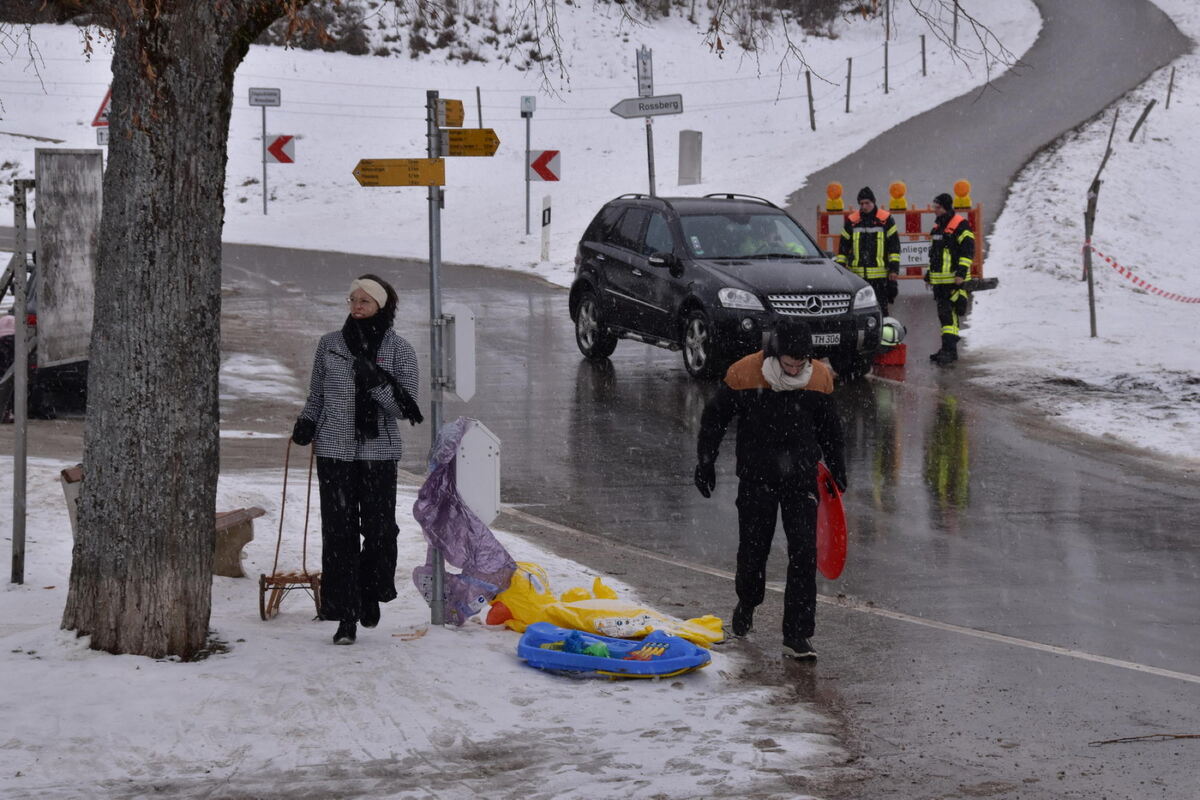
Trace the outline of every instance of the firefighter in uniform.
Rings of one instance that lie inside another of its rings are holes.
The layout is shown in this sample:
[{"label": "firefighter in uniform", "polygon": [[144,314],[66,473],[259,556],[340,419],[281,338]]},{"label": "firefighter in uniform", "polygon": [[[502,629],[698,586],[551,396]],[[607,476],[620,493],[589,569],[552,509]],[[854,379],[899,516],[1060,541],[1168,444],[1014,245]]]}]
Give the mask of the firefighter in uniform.
[{"label": "firefighter in uniform", "polygon": [[932,209],[937,216],[931,235],[929,266],[924,278],[932,288],[941,329],[941,348],[929,358],[942,367],[957,361],[957,344],[959,340],[959,319],[966,311],[969,294],[963,285],[970,275],[975,247],[975,238],[969,223],[963,216],[953,211],[953,200],[949,194],[943,193],[934,198]]},{"label": "firefighter in uniform", "polygon": [[732,617],[732,633],[739,638],[751,632],[754,609],[764,601],[767,563],[778,520],[782,519],[788,554],[783,617],[783,655],[806,660],[817,656],[809,641],[815,630],[816,586],[817,460],[823,458],[840,490],[846,487],[843,426],[832,398],[833,376],[829,367],[813,357],[812,333],[806,321],[784,318],[769,335],[764,349],[734,363],[702,413],[697,447],[698,461],[693,479],[702,496],[709,497],[716,484],[715,462],[728,425],[737,418],[736,473],[739,479],[737,502],[739,533],[735,586],[738,602]]},{"label": "firefighter in uniform", "polygon": [[835,262],[866,279],[874,290],[883,315],[887,317],[889,303],[895,298],[898,288],[898,275],[900,263],[900,242],[896,224],[890,213],[876,205],[874,193],[868,186],[858,192],[859,211],[853,212],[846,217]]}]

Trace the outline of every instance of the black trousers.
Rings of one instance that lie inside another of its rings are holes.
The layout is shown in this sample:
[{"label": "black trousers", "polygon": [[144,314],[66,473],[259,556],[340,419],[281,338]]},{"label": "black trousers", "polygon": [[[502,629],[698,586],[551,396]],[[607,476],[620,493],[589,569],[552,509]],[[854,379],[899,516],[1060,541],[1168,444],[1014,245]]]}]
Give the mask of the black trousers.
[{"label": "black trousers", "polygon": [[780,515],[787,540],[788,561],[784,599],[783,633],[785,640],[812,637],[815,627],[816,585],[816,526],[817,507],[815,480],[768,483],[741,480],[738,492],[739,540],[735,584],[739,603],[752,607],[760,605],[765,597],[766,567],[777,522]]},{"label": "black trousers", "polygon": [[891,301],[890,286],[896,283],[886,278],[881,279],[869,279],[868,282],[875,291],[877,301],[881,310],[882,316],[888,316]]},{"label": "black trousers", "polygon": [[937,313],[943,336],[954,336],[955,343],[960,334],[959,321],[967,306],[967,293],[960,286],[953,284],[940,284],[932,286]]},{"label": "black trousers", "polygon": [[388,602],[397,596],[395,581],[398,527],[395,520],[397,466],[395,461],[343,461],[319,456],[317,464],[322,520],[322,568],[320,617],[330,620],[358,620],[364,601]]}]

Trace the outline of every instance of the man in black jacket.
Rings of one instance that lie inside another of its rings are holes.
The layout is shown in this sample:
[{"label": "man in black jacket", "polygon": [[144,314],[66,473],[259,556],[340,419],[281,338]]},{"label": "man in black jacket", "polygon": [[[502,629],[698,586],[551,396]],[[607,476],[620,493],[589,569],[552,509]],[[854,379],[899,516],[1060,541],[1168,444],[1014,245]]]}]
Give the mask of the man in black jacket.
[{"label": "man in black jacket", "polygon": [[800,320],[783,320],[771,334],[765,349],[733,363],[702,415],[694,482],[704,497],[709,497],[716,483],[715,463],[721,441],[732,419],[738,418],[736,449],[738,488],[739,543],[735,582],[738,599],[731,625],[734,636],[744,636],[751,630],[754,610],[764,600],[767,560],[780,511],[788,547],[787,581],[784,597],[783,654],[792,658],[816,658],[809,640],[815,630],[816,566],[817,461],[823,457],[840,489],[846,488],[842,425],[831,398],[833,385],[831,369],[813,358],[810,326]]}]

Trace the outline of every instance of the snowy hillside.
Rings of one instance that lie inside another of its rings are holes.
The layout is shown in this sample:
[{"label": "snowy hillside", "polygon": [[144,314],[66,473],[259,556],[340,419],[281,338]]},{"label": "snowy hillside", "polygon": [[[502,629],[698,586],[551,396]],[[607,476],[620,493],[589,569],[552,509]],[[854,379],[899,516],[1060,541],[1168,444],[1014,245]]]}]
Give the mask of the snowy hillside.
[{"label": "snowy hillside", "polygon": [[[1193,54],[1177,60],[1170,108],[1165,103],[1172,67],[1162,69],[1115,106],[1039,155],[1019,176],[990,238],[989,273],[1000,277],[1003,290],[980,296],[966,335],[969,355],[964,361],[982,373],[981,383],[1020,395],[1035,408],[1073,429],[1192,460],[1191,472],[1200,467],[1196,443],[1200,438],[1200,357],[1195,332],[1200,316],[1200,276],[1191,227],[1175,223],[1194,190],[1200,162],[1194,143],[1200,104],[1195,88],[1200,80],[1200,56]],[[1090,184],[1103,157],[1115,111],[1120,111],[1111,156],[1103,172],[1093,244],[1097,338],[1090,337],[1087,285],[1082,279],[1083,216]],[[1189,37],[1200,37],[1200,8],[1186,0],[1154,0]],[[1138,118],[1151,100],[1158,101],[1132,142],[1127,141]],[[1102,254],[1132,273],[1143,285],[1120,273]]]},{"label": "snowy hillside", "polygon": [[[542,74],[500,61],[463,63],[438,52],[431,58],[354,56],[255,46],[238,72],[230,135],[225,240],[422,258],[428,254],[426,190],[419,188],[361,188],[350,174],[359,159],[424,157],[426,91],[465,101],[467,126],[494,127],[502,143],[495,157],[450,159],[446,169],[446,208],[442,215],[444,260],[526,270],[561,284],[569,283],[578,236],[602,202],[621,193],[648,190],[646,135],[642,119],[621,119],[608,111],[616,102],[637,95],[635,53],[642,44],[653,50],[655,94],[682,93],[685,113],[654,119],[657,189],[660,194],[698,194],[720,190],[758,194],[781,204],[813,170],[840,158],[897,122],[987,80],[978,60],[967,73],[905,4],[897,4],[890,47],[889,94],[883,95],[883,21],[842,20],[828,37],[801,38],[791,31],[813,69],[817,132],[809,130],[804,71],[784,56],[785,36],[778,30],[757,55],[742,51],[731,41],[720,58],[704,43],[705,27],[678,16],[635,28],[616,5],[561,5],[558,10],[565,76],[546,87]],[[12,61],[3,65],[4,132],[47,137],[53,143],[0,134],[0,178],[31,176],[34,146],[95,147],[91,123],[109,82],[106,54],[85,61],[76,29],[39,26],[34,33],[43,57],[37,71]],[[532,185],[532,217],[539,218],[543,194],[553,201],[550,260],[541,263],[539,229],[525,237],[524,124],[519,112],[522,95],[538,98],[531,126],[531,149],[561,149],[562,181]],[[982,17],[1014,54],[1022,53],[1038,33],[1037,17],[1029,0],[1000,4],[972,0],[962,6]],[[282,106],[267,110],[268,135],[294,134],[296,163],[268,168],[269,214],[262,215],[261,114],[247,104],[250,87],[281,88]],[[676,185],[679,131],[700,130],[704,138],[703,184],[681,188]],[[850,115],[843,112],[846,58],[855,59]],[[926,33],[928,77],[921,77],[920,36]],[[5,204],[0,219],[12,218]]]}]

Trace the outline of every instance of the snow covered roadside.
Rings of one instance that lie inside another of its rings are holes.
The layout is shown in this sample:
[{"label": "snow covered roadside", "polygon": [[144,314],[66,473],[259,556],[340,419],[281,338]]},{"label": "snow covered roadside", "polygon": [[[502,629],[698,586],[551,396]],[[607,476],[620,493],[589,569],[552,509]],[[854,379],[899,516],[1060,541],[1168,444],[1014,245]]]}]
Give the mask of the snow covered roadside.
[{"label": "snow covered roadside", "polygon": [[[1200,161],[1194,142],[1200,118],[1200,54],[1193,53],[1177,60],[1170,109],[1164,108],[1171,67],[1163,68],[1114,106],[1120,114],[1098,201],[1093,246],[1155,288],[1196,300],[1190,303],[1162,297],[1134,284],[1093,252],[1098,336],[1091,339],[1086,284],[1082,279],[1083,216],[1089,186],[1102,160],[1113,117],[1111,108],[1040,154],[1021,172],[989,239],[987,273],[1002,280],[999,291],[979,294],[966,336],[968,356],[959,364],[969,366],[978,383],[1014,395],[1069,428],[1182,459],[1188,472],[1200,471],[1200,355],[1196,333],[1200,318],[1200,267],[1193,226],[1179,223],[1195,193]],[[1154,0],[1189,37],[1200,38],[1200,8],[1186,0]],[[1158,102],[1132,143],[1128,141],[1133,126],[1151,98]]]},{"label": "snow covered roadside", "polygon": [[[212,629],[229,650],[188,665],[97,653],[59,627],[70,567],[71,530],[57,476],[62,464],[35,459],[30,463],[26,585],[0,589],[0,670],[7,690],[0,698],[0,794],[6,798],[187,797],[307,796],[592,798],[596,797],[799,796],[780,792],[781,776],[796,778],[843,760],[826,720],[770,689],[739,679],[737,653],[717,650],[708,669],[664,681],[571,680],[532,669],[515,658],[517,634],[473,621],[461,629],[427,629],[428,610],[409,580],[398,580],[400,597],[384,607],[382,623],[349,648],[331,645],[332,624],[314,622],[312,602],[295,592],[270,623],[259,620],[257,575],[272,572],[282,475],[277,472],[224,474],[219,487],[219,508],[259,505],[267,509],[245,551],[246,579],[214,578]],[[499,535],[514,557],[546,566],[555,592],[592,582],[584,567],[537,550],[516,536]],[[280,571],[299,569],[305,473],[291,474]],[[424,560],[424,540],[409,513],[414,493],[400,495],[400,577]],[[319,565],[319,509],[314,507],[308,563]],[[11,458],[0,461],[0,496],[11,496]],[[0,505],[0,530],[11,531],[11,503]],[[624,599],[636,600],[626,587],[605,577]]]},{"label": "snow covered roadside", "polygon": [[[883,21],[848,17],[832,26],[836,38],[806,37],[799,43],[813,70],[817,132],[809,130],[804,70],[793,60],[783,62],[785,39],[778,31],[756,57],[730,42],[720,59],[703,42],[704,28],[675,14],[648,27],[631,26],[618,5],[584,3],[557,7],[568,78],[548,91],[538,74],[495,63],[446,63],[438,52],[418,60],[317,53],[255,46],[237,72],[229,144],[224,240],[356,253],[428,258],[427,192],[420,188],[362,188],[351,175],[358,159],[424,157],[426,90],[465,102],[467,127],[477,126],[476,86],[481,92],[483,126],[494,128],[502,144],[493,158],[447,158],[442,255],[446,261],[522,270],[568,286],[579,236],[604,201],[623,193],[648,191],[645,127],[641,119],[620,119],[608,109],[637,93],[635,54],[641,44],[653,49],[655,94],[682,94],[685,113],[654,118],[654,140],[658,194],[697,195],[717,191],[749,192],[782,204],[812,172],[845,156],[896,124],[982,84],[988,78],[981,62],[956,62],[907,3],[894,3],[888,94],[883,93]],[[34,147],[95,148],[92,121],[110,80],[109,54],[103,46],[86,62],[75,28],[38,25],[33,34],[43,59],[36,72],[22,61],[0,61],[0,178],[33,177]],[[962,0],[962,8],[983,20],[1018,58],[1033,43],[1041,24],[1031,0]],[[283,105],[267,110],[268,134],[295,135],[296,164],[269,166],[270,213],[262,215],[261,114],[247,103],[249,87],[280,87]],[[538,106],[531,123],[532,150],[561,149],[561,181],[532,183],[531,235],[525,236],[524,121],[520,117],[520,97],[534,95]],[[703,184],[677,187],[679,131],[703,132]],[[539,261],[542,195],[553,197],[549,262]],[[853,57],[851,114],[844,113],[846,58]],[[920,35],[926,34],[928,77],[921,77]],[[8,196],[0,197],[0,221],[13,219]],[[14,134],[50,137],[60,143],[37,142]]]}]

